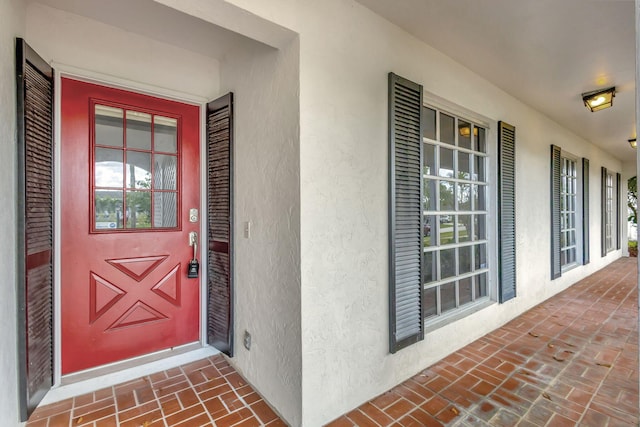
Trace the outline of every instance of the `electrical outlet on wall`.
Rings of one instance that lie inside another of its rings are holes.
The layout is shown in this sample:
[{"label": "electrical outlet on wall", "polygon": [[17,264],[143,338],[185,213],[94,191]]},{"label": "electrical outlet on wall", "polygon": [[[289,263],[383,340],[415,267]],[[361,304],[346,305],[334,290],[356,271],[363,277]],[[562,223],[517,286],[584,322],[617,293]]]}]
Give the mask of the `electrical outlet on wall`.
[{"label": "electrical outlet on wall", "polygon": [[248,239],[250,238],[251,234],[251,221],[245,221],[244,224],[244,237]]},{"label": "electrical outlet on wall", "polygon": [[248,350],[250,350],[251,344],[251,336],[249,332],[245,330],[243,340],[244,347]]}]

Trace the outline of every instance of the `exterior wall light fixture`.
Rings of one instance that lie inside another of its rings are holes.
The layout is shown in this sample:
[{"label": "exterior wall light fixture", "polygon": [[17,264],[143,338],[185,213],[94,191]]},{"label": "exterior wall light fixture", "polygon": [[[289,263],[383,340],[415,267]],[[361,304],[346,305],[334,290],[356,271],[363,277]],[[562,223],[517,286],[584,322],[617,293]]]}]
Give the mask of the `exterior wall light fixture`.
[{"label": "exterior wall light fixture", "polygon": [[585,105],[591,112],[597,111],[611,107],[615,96],[615,87],[611,87],[603,90],[599,90],[582,94],[582,98]]},{"label": "exterior wall light fixture", "polygon": [[629,139],[628,141],[631,147],[635,149],[636,147],[637,149],[637,145],[636,138],[631,138],[633,139]]}]

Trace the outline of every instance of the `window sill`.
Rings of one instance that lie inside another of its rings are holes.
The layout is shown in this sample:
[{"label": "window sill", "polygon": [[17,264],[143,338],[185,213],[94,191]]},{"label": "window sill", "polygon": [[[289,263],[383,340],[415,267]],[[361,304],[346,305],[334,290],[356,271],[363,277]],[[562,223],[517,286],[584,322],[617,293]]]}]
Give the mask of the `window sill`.
[{"label": "window sill", "polygon": [[563,274],[580,266],[581,264],[575,262],[561,267],[561,273]]},{"label": "window sill", "polygon": [[426,334],[449,324],[457,321],[496,303],[496,301],[486,298],[471,304],[470,304],[464,308],[436,318],[425,320],[424,329]]}]

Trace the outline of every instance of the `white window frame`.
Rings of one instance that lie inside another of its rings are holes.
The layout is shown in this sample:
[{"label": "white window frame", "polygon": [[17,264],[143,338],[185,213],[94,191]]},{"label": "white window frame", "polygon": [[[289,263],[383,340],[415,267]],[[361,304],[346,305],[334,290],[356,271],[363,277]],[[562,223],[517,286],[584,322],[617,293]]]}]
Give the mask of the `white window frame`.
[{"label": "white window frame", "polygon": [[[434,330],[452,322],[467,316],[496,302],[498,298],[498,264],[497,223],[498,218],[497,185],[498,179],[496,166],[497,158],[497,122],[489,118],[462,107],[425,90],[423,106],[456,117],[485,129],[485,142],[486,146],[485,159],[485,180],[486,226],[485,235],[487,268],[482,270],[487,272],[487,296],[457,308],[424,319],[426,331]],[[436,280],[427,284],[423,283],[423,289],[448,283],[465,277],[473,275],[477,272],[450,277],[443,280]],[[428,143],[458,150],[457,146],[431,140],[423,137],[423,144]],[[438,247],[447,249],[466,246],[466,242],[449,244]],[[437,213],[444,215],[455,212],[442,211]],[[458,180],[453,178],[445,180],[457,182]],[[454,165],[457,161],[457,157],[454,153]],[[461,152],[472,152],[463,148]],[[440,115],[435,115],[438,123]]]},{"label": "white window frame", "polygon": [[606,214],[605,219],[605,244],[606,254],[616,249],[616,245],[613,237],[616,235],[616,224],[615,220],[616,212],[616,208],[615,204],[617,188],[616,187],[616,181],[615,174],[607,169],[606,176],[606,191],[605,210]]},{"label": "white window frame", "polygon": [[[561,216],[560,239],[561,243],[560,252],[561,271],[564,272],[574,268],[582,264],[583,256],[583,218],[582,214],[583,203],[582,186],[583,180],[582,163],[580,158],[561,149],[561,171],[560,184]],[[563,262],[563,252],[571,247],[575,247],[575,259],[571,262]],[[575,235],[574,245],[570,245],[561,237],[567,232],[572,230]],[[566,172],[565,165],[566,161],[573,162],[574,166],[575,176],[570,177]],[[567,208],[565,200],[572,196],[574,203],[573,209]],[[571,178],[574,182],[572,193],[568,193],[567,182]],[[573,215],[573,227],[569,226],[564,218]]]}]

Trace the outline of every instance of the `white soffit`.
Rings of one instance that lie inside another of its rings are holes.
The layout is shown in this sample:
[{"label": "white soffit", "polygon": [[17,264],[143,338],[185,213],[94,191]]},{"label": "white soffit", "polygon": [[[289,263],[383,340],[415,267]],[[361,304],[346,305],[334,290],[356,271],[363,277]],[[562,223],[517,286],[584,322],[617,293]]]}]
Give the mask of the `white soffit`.
[{"label": "white soffit", "polygon": [[29,0],[30,3],[41,3],[54,8],[85,17],[137,34],[215,59],[222,59],[226,53],[234,49],[240,49],[259,43],[246,37],[192,16],[177,11],[152,0]]},{"label": "white soffit", "polygon": [[[635,136],[635,44],[634,0],[397,0],[356,0],[361,4],[425,42],[585,139],[597,145],[623,161],[634,159],[634,153],[626,141]],[[583,106],[580,93],[615,85],[617,90],[613,108],[592,113]]]}]

